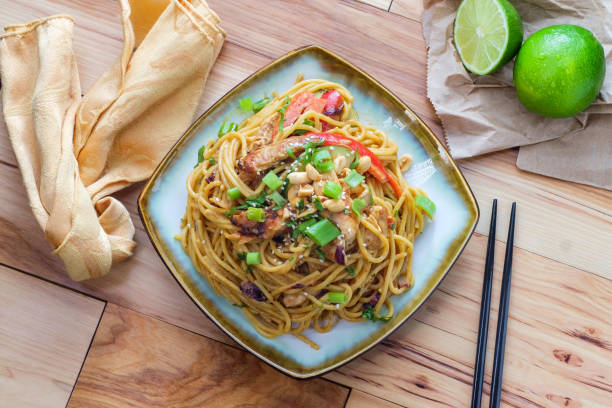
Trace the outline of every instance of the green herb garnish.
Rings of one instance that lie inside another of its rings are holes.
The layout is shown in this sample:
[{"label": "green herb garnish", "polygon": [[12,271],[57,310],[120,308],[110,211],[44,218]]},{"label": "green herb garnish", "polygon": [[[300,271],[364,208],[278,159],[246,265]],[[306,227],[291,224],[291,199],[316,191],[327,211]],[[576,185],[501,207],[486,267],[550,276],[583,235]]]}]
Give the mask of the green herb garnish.
[{"label": "green herb garnish", "polygon": [[344,178],[344,182],[349,186],[354,188],[355,187],[359,186],[365,179],[365,177],[360,174],[355,170],[351,170],[351,172]]},{"label": "green herb garnish", "polygon": [[270,195],[270,197],[276,204],[276,205],[273,210],[277,210],[283,207],[287,202],[287,201],[277,190]]},{"label": "green herb garnish", "polygon": [[198,166],[204,159],[204,157],[205,145],[203,145],[199,148],[198,153],[198,161],[194,167],[194,168]]},{"label": "green herb garnish", "polygon": [[282,181],[272,170],[265,175],[262,180],[270,189],[275,190],[282,186]]},{"label": "green herb garnish", "polygon": [[264,222],[266,217],[265,212],[262,208],[248,207],[247,210],[247,218],[250,220],[260,222]]},{"label": "green herb garnish", "polygon": [[228,195],[231,200],[235,200],[239,199],[242,195],[242,194],[238,188],[236,187],[229,189],[227,192]]},{"label": "green herb garnish", "polygon": [[221,126],[218,132],[218,137],[221,137],[226,134],[237,130],[238,126],[237,123],[224,121]]},{"label": "green herb garnish", "polygon": [[425,211],[430,219],[432,218],[436,210],[435,202],[431,201],[426,195],[420,194],[416,196],[415,201],[415,205],[419,207]]},{"label": "green herb garnish", "polygon": [[289,146],[287,146],[286,149],[286,151],[290,158],[294,160],[296,159],[295,155],[291,147]]},{"label": "green herb garnish", "polygon": [[313,156],[312,161],[316,169],[322,173],[326,173],[332,170],[334,167],[329,150],[325,149],[317,149]]},{"label": "green herb garnish", "polygon": [[360,159],[359,153],[356,149],[355,152],[355,156],[353,161],[348,168],[353,169],[357,168],[357,167],[359,163],[359,157]]},{"label": "green herb garnish", "polygon": [[246,261],[247,265],[257,265],[261,263],[261,257],[259,252],[248,252],[246,255]]},{"label": "green herb garnish", "polygon": [[262,109],[270,102],[269,98],[265,97],[264,98],[260,100],[253,103],[253,107],[252,108],[254,113],[257,113]]},{"label": "green herb garnish", "polygon": [[356,271],[354,266],[351,265],[351,266],[346,267],[346,269],[347,273],[351,276],[355,276]]},{"label": "green herb garnish", "polygon": [[362,316],[363,317],[373,322],[384,321],[388,321],[392,317],[381,317],[377,316],[377,314],[375,310],[372,306],[367,306],[363,309]]},{"label": "green herb garnish", "polygon": [[326,245],[341,234],[340,230],[336,227],[333,223],[326,219],[323,219],[305,229],[305,233],[308,237],[314,241],[317,245],[322,246]]},{"label": "green herb garnish", "polygon": [[333,303],[340,304],[344,304],[347,302],[347,298],[346,293],[342,292],[330,292],[327,294],[327,298],[328,302]]},{"label": "green herb garnish", "polygon": [[303,211],[305,208],[305,201],[304,199],[300,199],[297,204],[296,208],[300,211]]},{"label": "green herb garnish", "polygon": [[324,195],[330,198],[337,200],[341,198],[342,192],[342,187],[338,184],[334,182],[330,181],[329,181],[325,183],[323,190]]},{"label": "green herb garnish", "polygon": [[276,112],[279,112],[281,116],[280,115],[279,129],[279,133],[281,133],[282,135],[285,116],[284,114],[287,109],[290,103],[290,101],[289,97],[285,97],[284,105]]},{"label": "green herb garnish", "polygon": [[315,248],[314,250],[313,248],[313,253],[317,255],[323,262],[326,258],[326,257],[323,251],[319,248]]},{"label": "green herb garnish", "polygon": [[322,203],[319,198],[315,196],[314,200],[313,201],[315,208],[318,211],[323,211],[324,209],[324,207]]},{"label": "green herb garnish", "polygon": [[242,111],[243,112],[249,112],[253,110],[253,103],[250,97],[247,97],[240,100],[239,99],[239,104]]},{"label": "green herb garnish", "polygon": [[255,196],[247,197],[245,200],[248,205],[248,206],[253,207],[261,208],[265,206],[266,198],[267,200],[268,196],[266,192],[263,192],[258,195],[259,196]]},{"label": "green herb garnish", "polygon": [[359,216],[361,216],[361,211],[366,207],[366,203],[365,200],[358,198],[357,198],[353,200],[352,207],[353,211]]}]

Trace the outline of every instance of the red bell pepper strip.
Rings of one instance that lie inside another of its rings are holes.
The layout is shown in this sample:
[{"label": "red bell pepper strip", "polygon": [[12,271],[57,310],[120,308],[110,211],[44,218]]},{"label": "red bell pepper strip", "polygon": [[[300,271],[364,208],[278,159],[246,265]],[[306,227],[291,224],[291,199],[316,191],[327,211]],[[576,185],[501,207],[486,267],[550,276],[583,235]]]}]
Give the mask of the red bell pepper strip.
[{"label": "red bell pepper strip", "polygon": [[344,101],[342,96],[338,90],[332,89],[324,93],[321,98],[327,101],[323,111],[324,115],[337,119],[340,115],[344,106]]},{"label": "red bell pepper strip", "polygon": [[378,157],[364,145],[353,139],[337,134],[321,132],[312,132],[307,134],[307,136],[311,136],[320,137],[323,141],[323,146],[340,146],[349,148],[358,152],[360,156],[368,156],[371,160],[371,165],[368,171],[381,183],[389,183],[394,191],[397,198],[399,198],[403,192],[398,182],[384,167],[384,166]]},{"label": "red bell pepper strip", "polygon": [[308,91],[303,91],[293,97],[284,114],[283,128],[290,127],[311,103],[314,98],[314,94]]},{"label": "red bell pepper strip", "polygon": [[311,110],[315,112],[320,113],[324,110],[325,107],[327,102],[325,99],[321,98],[314,98],[308,107],[307,110]]}]

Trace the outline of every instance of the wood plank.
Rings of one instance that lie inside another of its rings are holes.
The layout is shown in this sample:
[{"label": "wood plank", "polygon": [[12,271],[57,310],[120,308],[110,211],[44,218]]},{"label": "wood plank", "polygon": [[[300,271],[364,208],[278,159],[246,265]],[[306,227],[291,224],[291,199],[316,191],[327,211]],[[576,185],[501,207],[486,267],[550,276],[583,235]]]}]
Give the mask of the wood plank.
[{"label": "wood plank", "polygon": [[388,11],[391,5],[392,1],[393,0],[355,0],[363,3],[381,9],[385,11]]},{"label": "wood plank", "polygon": [[399,408],[402,406],[378,398],[371,395],[355,389],[352,389],[349,398],[347,402],[346,408],[372,408],[374,407],[379,408]]},{"label": "wood plank", "polygon": [[396,14],[400,15],[404,17],[420,21],[423,11],[423,0],[393,0],[389,11]]},{"label": "wood plank", "polygon": [[104,307],[103,302],[77,293],[14,270],[0,266],[0,387],[0,406],[37,408],[42,407],[65,407],[96,328]]},{"label": "wood plank", "polygon": [[226,407],[230,406],[313,407],[323,406],[333,408],[343,407],[349,392],[347,388],[322,379],[304,380],[295,380],[275,370],[248,353],[115,305],[109,304],[103,316],[71,398],[68,407],[95,407],[99,408],[134,407]]},{"label": "wood plank", "polygon": [[[612,390],[612,315],[608,302],[612,295],[612,281],[567,266],[516,248],[515,257],[502,398],[505,406],[519,407],[554,406],[551,401],[568,400],[575,406],[592,407],[609,407]],[[443,284],[412,319],[386,340],[362,357],[328,375],[330,379],[405,406],[452,407],[469,405],[479,310],[486,237],[476,234]],[[489,337],[485,392],[488,394],[494,344],[498,299],[503,259],[503,245],[498,243]]]},{"label": "wood plank", "polygon": [[[483,215],[490,214],[493,197],[499,199],[499,219],[497,239],[505,242],[506,238],[502,231],[507,231],[511,202],[518,201],[517,219],[518,230],[514,241],[517,246],[575,267],[612,280],[612,253],[609,249],[612,241],[612,192],[546,177],[522,171],[515,166],[516,149],[460,161],[460,166],[477,197]],[[480,221],[476,229],[479,233],[488,234],[488,223]]]}]

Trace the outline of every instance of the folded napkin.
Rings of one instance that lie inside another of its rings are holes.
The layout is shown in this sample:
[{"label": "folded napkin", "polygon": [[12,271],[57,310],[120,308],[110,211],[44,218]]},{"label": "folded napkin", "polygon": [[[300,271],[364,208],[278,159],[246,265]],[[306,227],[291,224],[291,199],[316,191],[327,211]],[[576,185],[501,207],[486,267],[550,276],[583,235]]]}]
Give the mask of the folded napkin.
[{"label": "folded napkin", "polygon": [[218,18],[203,0],[121,0],[124,46],[119,58],[82,98],[72,43],[74,23],[69,16],[59,15],[5,28],[6,34],[0,38],[0,65],[3,111],[11,142],[18,162],[34,216],[66,266],[69,275],[74,281],[104,276],[112,265],[129,257],[134,249],[134,228],[127,209],[109,194],[147,178],[165,154],[190,123],[210,70],[218,55],[225,37]]},{"label": "folded napkin", "polygon": [[559,119],[545,118],[530,112],[518,102],[512,80],[513,62],[509,63],[501,71],[489,76],[479,76],[469,73],[462,64],[453,43],[453,23],[460,0],[425,0],[425,10],[422,18],[424,35],[428,50],[428,95],[442,123],[451,153],[455,158],[463,158],[521,145],[517,165],[522,169],[563,179],[612,189],[612,69],[612,3],[608,0],[594,0],[586,2],[577,2],[573,0],[510,0],[523,20],[526,38],[534,32],[549,25],[574,24],[590,29],[603,45],[607,63],[607,75],[598,99],[589,109],[573,118]]}]

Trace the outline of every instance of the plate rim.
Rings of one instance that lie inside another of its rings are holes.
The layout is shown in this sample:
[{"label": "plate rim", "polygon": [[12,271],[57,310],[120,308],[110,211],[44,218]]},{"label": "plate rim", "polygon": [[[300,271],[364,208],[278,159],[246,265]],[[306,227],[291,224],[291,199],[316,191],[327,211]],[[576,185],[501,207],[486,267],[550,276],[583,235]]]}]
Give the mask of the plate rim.
[{"label": "plate rim", "polygon": [[[345,365],[374,347],[390,336],[415,314],[438,288],[463,252],[474,233],[480,217],[480,209],[474,193],[471,188],[461,170],[446,147],[429,127],[419,116],[394,93],[369,74],[335,53],[319,45],[311,44],[296,48],[271,61],[248,76],[234,86],[229,90],[195,120],[169,150],[150,176],[139,194],[137,201],[138,214],[144,227],[145,231],[155,250],[170,274],[193,303],[220,329],[249,352],[275,369],[296,379],[306,379],[316,377]],[[161,245],[156,236],[152,231],[153,227],[151,220],[144,213],[148,198],[159,175],[169,162],[175,155],[177,150],[198,126],[212,112],[234,94],[237,89],[261,72],[285,61],[296,54],[314,50],[338,60],[358,73],[363,76],[392,98],[394,103],[398,104],[424,132],[425,137],[439,150],[443,150],[449,158],[449,162],[466,192],[469,212],[474,214],[472,224],[462,241],[458,245],[458,250],[446,269],[427,295],[416,305],[411,313],[406,316],[378,339],[371,342],[347,357],[328,366],[320,367],[314,370],[302,372],[294,371],[261,354],[254,348],[237,337],[219,321],[215,317],[207,308],[201,305],[189,289],[179,278],[172,262],[161,249]]]}]

